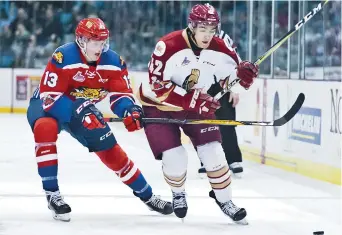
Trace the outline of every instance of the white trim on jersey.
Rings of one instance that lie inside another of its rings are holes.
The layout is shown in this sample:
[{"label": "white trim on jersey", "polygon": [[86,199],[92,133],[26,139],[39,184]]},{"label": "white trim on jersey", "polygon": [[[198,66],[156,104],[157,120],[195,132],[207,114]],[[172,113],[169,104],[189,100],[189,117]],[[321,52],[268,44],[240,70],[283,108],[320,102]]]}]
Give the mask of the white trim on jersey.
[{"label": "white trim on jersey", "polygon": [[40,98],[42,98],[46,96],[47,95],[60,95],[64,93],[62,92],[53,92],[50,91],[46,92],[40,93]]},{"label": "white trim on jersey", "polygon": [[121,96],[116,99],[110,103],[110,105],[111,107],[114,103],[123,98],[128,98],[129,99],[134,103],[135,103],[133,99],[132,98],[132,97],[124,95],[122,96]]},{"label": "white trim on jersey", "polygon": [[82,68],[89,69],[89,66],[83,63],[77,63],[75,64],[70,64],[63,67],[63,69],[71,69]]},{"label": "white trim on jersey", "polygon": [[133,97],[135,96],[131,93],[123,92],[111,92],[110,91],[109,96],[114,95],[128,95],[132,97]]},{"label": "white trim on jersey", "polygon": [[96,71],[97,70],[106,70],[117,71],[121,71],[121,68],[118,67],[113,65],[97,65]]}]

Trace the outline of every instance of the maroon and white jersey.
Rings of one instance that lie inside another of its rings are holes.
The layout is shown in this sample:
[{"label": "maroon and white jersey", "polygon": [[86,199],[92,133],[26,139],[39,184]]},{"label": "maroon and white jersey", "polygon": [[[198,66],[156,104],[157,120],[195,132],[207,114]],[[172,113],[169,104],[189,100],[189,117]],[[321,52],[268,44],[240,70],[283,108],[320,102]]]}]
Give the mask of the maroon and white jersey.
[{"label": "maroon and white jersey", "polygon": [[149,79],[146,78],[139,87],[138,97],[143,105],[152,106],[157,106],[160,110],[175,111],[183,110],[182,105],[184,95],[192,89],[201,89],[205,92],[216,82],[224,83],[228,80],[231,81],[236,79],[236,67],[240,60],[238,55],[228,42],[216,37],[213,38],[208,48],[196,51],[191,49],[191,45],[186,30],[179,30],[171,33],[161,38],[157,44],[149,62]]}]

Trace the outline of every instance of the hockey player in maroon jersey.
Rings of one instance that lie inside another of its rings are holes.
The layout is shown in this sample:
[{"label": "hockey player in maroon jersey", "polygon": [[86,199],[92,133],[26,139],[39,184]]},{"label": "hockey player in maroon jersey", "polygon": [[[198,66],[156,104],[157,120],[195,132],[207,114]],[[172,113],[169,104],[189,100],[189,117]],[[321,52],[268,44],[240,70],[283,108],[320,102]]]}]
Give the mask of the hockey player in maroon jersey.
[{"label": "hockey player in maroon jersey", "polygon": [[[220,106],[219,102],[207,93],[214,84],[223,86],[237,78],[241,79],[239,83],[232,88],[232,92],[239,93],[249,88],[258,74],[258,67],[247,61],[240,61],[235,51],[220,38],[213,36],[220,31],[220,21],[217,11],[209,4],[198,4],[193,7],[189,15],[189,23],[186,29],[173,32],[161,38],[157,44],[149,62],[149,79],[144,80],[139,88],[138,96],[143,106],[145,117],[153,117],[181,119],[215,119],[214,113]],[[232,200],[230,171],[221,144],[221,136],[218,126],[206,125],[185,125],[148,123],[145,127],[145,131],[149,144],[156,159],[162,160],[162,168],[166,182],[170,185],[173,197],[173,208],[177,217],[182,218],[186,216],[188,207],[186,198],[185,185],[187,170],[187,152],[181,143],[180,134],[180,127],[188,137],[189,136],[194,146],[196,146],[199,158],[203,162],[212,190],[210,194],[222,211],[234,221],[240,223],[245,223],[246,210],[235,205]]]},{"label": "hockey player in maroon jersey", "polygon": [[68,43],[57,48],[47,65],[39,86],[31,99],[27,114],[28,121],[33,132],[35,143],[35,150],[38,172],[42,179],[42,184],[46,194],[49,209],[53,212],[55,220],[69,221],[70,206],[64,201],[59,191],[59,186],[57,176],[58,162],[56,142],[59,132],[63,130],[69,133],[91,152],[95,153],[105,165],[116,173],[120,180],[133,190],[134,195],[141,199],[150,209],[165,214],[169,214],[173,212],[171,203],[162,200],[153,194],[151,186],[147,183],[139,169],[127,155],[117,142],[108,124],[104,122],[102,113],[93,105],[110,95],[110,108],[118,116],[124,118],[124,123],[128,131],[141,130],[140,120],[143,114],[140,106],[136,105],[132,93],[125,61],[117,53],[109,49],[108,42],[109,32],[102,20],[98,18],[88,18],[80,21],[76,29],[76,38],[75,42]]}]

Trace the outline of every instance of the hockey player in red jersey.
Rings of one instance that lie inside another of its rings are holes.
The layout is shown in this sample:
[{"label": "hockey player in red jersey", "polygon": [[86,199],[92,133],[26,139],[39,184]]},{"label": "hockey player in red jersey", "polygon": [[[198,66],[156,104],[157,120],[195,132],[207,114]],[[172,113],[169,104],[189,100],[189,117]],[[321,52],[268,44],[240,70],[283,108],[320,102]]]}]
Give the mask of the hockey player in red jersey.
[{"label": "hockey player in red jersey", "polygon": [[108,41],[109,32],[102,20],[98,18],[88,18],[80,21],[76,29],[76,41],[66,44],[56,49],[47,65],[39,86],[31,99],[27,114],[28,121],[34,134],[36,159],[38,166],[38,172],[42,179],[43,189],[45,190],[49,209],[53,211],[55,220],[69,221],[70,206],[64,201],[59,191],[57,176],[58,162],[56,142],[59,132],[63,130],[69,133],[91,152],[94,152],[107,167],[115,172],[122,182],[131,188],[135,196],[141,199],[150,209],[163,214],[169,214],[173,212],[171,203],[160,199],[153,194],[151,186],[147,183],[139,169],[129,158],[117,142],[108,124],[104,122],[102,113],[93,105],[109,95],[111,109],[118,116],[124,118],[124,123],[128,131],[134,131],[142,128],[140,121],[143,115],[141,107],[135,104],[125,62],[117,53],[109,49]]},{"label": "hockey player in red jersey", "polygon": [[[144,80],[139,88],[138,96],[142,103],[145,116],[153,118],[194,119],[215,119],[214,113],[220,106],[219,102],[209,95],[211,87],[215,85],[224,86],[238,77],[241,81],[232,88],[232,92],[238,93],[247,89],[251,86],[258,73],[258,67],[247,61],[240,61],[235,51],[220,38],[213,36],[220,31],[220,21],[217,11],[209,4],[198,4],[193,7],[189,15],[189,23],[186,29],[173,32],[161,38],[157,44],[149,62],[149,79]],[[182,218],[186,216],[188,207],[186,199],[185,186],[187,171],[187,153],[181,142],[180,127],[189,138],[197,149],[198,156],[203,163],[210,183],[213,190],[208,194],[214,199],[221,210],[235,222],[245,223],[246,210],[235,205],[232,201],[230,171],[221,144],[221,137],[218,126],[206,125],[184,125],[147,123],[144,130],[153,153],[158,160],[162,160],[162,168],[165,180],[170,185],[173,196],[173,208],[177,217]]]}]

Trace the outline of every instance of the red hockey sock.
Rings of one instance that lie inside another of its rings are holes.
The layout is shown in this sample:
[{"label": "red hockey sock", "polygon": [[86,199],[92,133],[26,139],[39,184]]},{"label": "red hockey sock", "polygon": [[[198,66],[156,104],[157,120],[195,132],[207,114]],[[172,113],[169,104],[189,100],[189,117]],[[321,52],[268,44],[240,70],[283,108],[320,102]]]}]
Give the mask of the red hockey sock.
[{"label": "red hockey sock", "polygon": [[137,179],[140,173],[140,171],[134,164],[127,156],[127,155],[117,143],[115,146],[114,146],[110,149],[104,151],[96,152],[96,153],[104,164],[118,175],[121,181],[122,181],[126,184],[130,184],[131,183]]},{"label": "red hockey sock", "polygon": [[43,186],[44,190],[51,191],[58,190],[57,174],[58,168],[58,164],[56,143],[58,134],[58,126],[56,120],[52,118],[45,117],[37,120],[34,127],[34,136],[36,144],[35,146],[36,154],[36,159],[38,167],[38,172],[42,179]]}]

